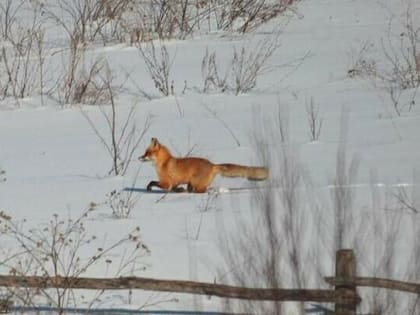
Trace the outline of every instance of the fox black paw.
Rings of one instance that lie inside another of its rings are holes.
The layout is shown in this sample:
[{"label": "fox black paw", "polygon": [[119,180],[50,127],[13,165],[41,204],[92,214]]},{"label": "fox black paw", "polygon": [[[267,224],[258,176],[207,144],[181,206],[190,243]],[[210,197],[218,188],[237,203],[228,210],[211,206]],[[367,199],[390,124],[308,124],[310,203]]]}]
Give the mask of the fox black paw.
[{"label": "fox black paw", "polygon": [[153,186],[157,186],[157,182],[155,181],[151,181],[147,186],[147,188],[146,186],[147,191],[151,191]]}]

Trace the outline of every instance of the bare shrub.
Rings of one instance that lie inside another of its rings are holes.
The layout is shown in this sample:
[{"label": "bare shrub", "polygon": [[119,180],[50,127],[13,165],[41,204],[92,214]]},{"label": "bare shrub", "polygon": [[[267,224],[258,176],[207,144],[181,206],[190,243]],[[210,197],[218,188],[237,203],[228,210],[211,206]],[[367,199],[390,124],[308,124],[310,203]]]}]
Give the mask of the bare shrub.
[{"label": "bare shrub", "polygon": [[413,212],[414,214],[420,213],[420,191],[418,186],[419,180],[419,175],[417,170],[414,170],[413,177],[413,181],[411,194],[408,190],[408,183],[402,183],[397,186],[394,191],[391,191],[391,194],[398,203],[400,209]]},{"label": "bare shrub", "polygon": [[348,77],[352,78],[357,77],[369,78],[370,77],[376,77],[377,68],[376,61],[368,56],[371,48],[375,45],[369,41],[364,41],[358,49],[352,49],[349,53],[350,62],[349,69],[347,73]]},{"label": "bare shrub", "polygon": [[382,40],[382,45],[385,57],[390,66],[388,71],[383,73],[383,80],[394,82],[400,89],[417,88],[420,84],[420,66],[419,62],[420,56],[420,25],[418,25],[418,20],[414,19],[413,14],[415,10],[413,1],[409,0],[406,3],[405,15],[404,20],[399,22],[403,29],[398,38],[398,46],[394,45],[393,30],[393,21],[391,20],[389,24],[389,28],[386,40]]},{"label": "bare shrub", "polygon": [[211,13],[215,20],[218,29],[238,31],[242,33],[249,32],[285,12],[296,1],[292,0],[282,0],[278,1],[264,0],[259,0],[255,1],[249,0],[218,0],[214,1],[209,1],[211,8]]},{"label": "bare shrub", "polygon": [[[196,1],[188,0],[150,0],[146,1],[140,0],[104,0],[100,1],[92,0],[59,0],[45,7],[45,16],[62,27],[68,35],[69,41],[77,41],[81,46],[100,38],[104,44],[112,41],[125,41],[129,38],[130,44],[157,39],[164,39],[175,38],[184,39],[197,31],[211,32],[215,23],[217,29],[232,30],[243,32],[249,32],[282,13],[292,6],[295,0],[282,0],[278,1],[268,0],[249,1],[237,0]],[[35,1],[41,4],[40,0]]]},{"label": "bare shrub", "polygon": [[217,63],[216,51],[210,52],[207,47],[201,63],[201,72],[203,80],[203,88],[200,90],[204,93],[208,93],[213,90],[223,92],[227,89],[227,80],[228,72],[226,71],[224,75],[225,76],[221,76],[218,64]]},{"label": "bare shrub", "polygon": [[[417,92],[418,87],[414,88],[414,92],[410,93],[411,90],[406,88],[398,80],[397,70],[394,68],[395,76],[390,74],[389,70],[381,69],[378,65],[378,61],[369,56],[371,49],[375,46],[370,42],[364,42],[359,50],[350,52],[350,64],[347,76],[351,78],[355,78],[360,77],[369,82],[375,88],[382,88],[387,94],[392,104],[393,109],[399,117],[404,111],[411,111],[415,104],[414,100]],[[403,100],[407,94],[411,94],[408,101]],[[390,63],[388,67],[392,68],[393,67]],[[389,53],[384,50],[384,54]]]},{"label": "bare shrub", "polygon": [[89,20],[89,40],[94,41],[100,38],[104,45],[110,42],[125,42],[129,41],[132,44],[150,40],[154,37],[149,25],[150,16],[147,9],[152,5],[152,1],[134,0],[104,0],[102,1],[92,1],[90,5],[91,7],[91,12]]},{"label": "bare shrub", "polygon": [[420,209],[419,208],[418,201],[415,200],[416,196],[414,192],[414,190],[411,196],[409,196],[409,192],[408,194],[406,187],[402,185],[397,188],[396,192],[393,193],[394,198],[397,200],[401,208],[401,209],[405,209],[411,211],[415,213],[419,213]]},{"label": "bare shrub", "polygon": [[153,81],[156,88],[162,95],[167,96],[174,94],[174,89],[173,82],[170,78],[170,73],[174,58],[171,58],[166,47],[163,42],[160,42],[157,48],[153,42],[142,44],[137,46],[144,61],[150,76]]},{"label": "bare shrub", "polygon": [[79,47],[77,41],[71,41],[68,56],[69,59],[68,62],[63,62],[63,73],[59,77],[57,81],[57,93],[58,101],[61,105],[70,104],[76,89],[78,75],[81,71],[82,66],[81,65],[84,60],[85,51]]},{"label": "bare shrub", "polygon": [[68,62],[64,62],[62,71],[58,76],[56,86],[50,90],[49,94],[52,98],[56,98],[58,103],[63,106],[67,105],[80,104],[96,105],[110,102],[110,95],[109,90],[105,81],[108,80],[109,85],[114,85],[113,81],[114,79],[107,61],[99,57],[91,62],[86,62],[85,57],[85,51],[82,47],[77,47],[73,46],[68,53]]},{"label": "bare shrub", "polygon": [[104,44],[115,40],[122,41],[124,37],[121,31],[124,28],[127,15],[131,15],[136,6],[140,5],[140,1],[132,0],[104,0],[100,1],[91,1],[91,17],[89,18],[90,40],[93,41],[97,38],[100,37]]},{"label": "bare shrub", "polygon": [[130,43],[152,40],[150,39],[164,39],[175,38],[184,39],[192,34],[196,32],[210,32],[214,30],[214,27],[219,30],[235,30],[243,33],[251,31],[287,10],[296,1],[290,0],[282,0],[278,1],[266,0],[251,1],[233,0],[201,0],[197,1],[187,0],[151,0],[146,2],[137,0],[132,0],[133,3],[129,6],[130,10],[125,12],[120,20],[119,28],[123,33],[130,34]]},{"label": "bare shrub", "polygon": [[[63,219],[54,214],[47,224],[38,226],[27,227],[28,223],[15,221],[2,211],[0,217],[0,230],[3,237],[9,241],[10,247],[2,246],[3,256],[2,265],[7,268],[11,274],[22,276],[42,275],[48,277],[78,277],[88,274],[96,266],[104,266],[108,269],[113,269],[116,276],[122,276],[128,272],[144,270],[145,266],[140,260],[150,252],[141,239],[140,231],[138,227],[112,243],[107,244],[93,233],[89,232],[88,223],[88,218],[94,207],[93,204],[76,219]],[[42,297],[44,301],[58,308],[60,315],[64,313],[64,308],[76,303],[74,293],[72,289],[64,287],[48,289],[43,288],[31,289],[10,289],[16,299],[23,305],[34,305]],[[122,249],[126,249],[131,254],[122,256],[121,261],[114,261],[115,253]],[[85,256],[86,249],[90,249],[95,248],[90,255]]]},{"label": "bare shrub", "polygon": [[352,238],[353,228],[355,224],[354,217],[354,200],[355,198],[354,187],[357,177],[360,160],[354,155],[348,164],[347,157],[346,145],[348,129],[348,113],[344,108],[341,115],[341,119],[339,144],[336,156],[336,170],[331,189],[330,194],[335,219],[334,226],[334,243],[333,251],[343,248],[348,248],[352,243]]},{"label": "bare shrub", "polygon": [[282,104],[279,97],[277,99],[278,112],[277,110],[277,119],[275,124],[278,135],[281,143],[289,142],[290,138],[290,128],[289,124],[290,120],[290,112],[289,105],[287,104]]},{"label": "bare shrub", "polygon": [[[356,75],[372,77],[381,80],[383,83],[392,84],[402,90],[412,88],[416,88],[420,86],[420,67],[419,63],[420,59],[420,50],[419,46],[420,26],[416,25],[417,21],[413,19],[412,1],[408,0],[406,3],[406,11],[404,19],[399,21],[399,25],[395,25],[394,20],[390,19],[386,37],[381,39],[381,47],[388,67],[383,69],[379,68],[378,62],[373,59],[366,56],[373,44],[367,41],[363,44],[348,73],[350,75]],[[396,34],[398,27],[402,27],[402,31]]]},{"label": "bare shrub", "polygon": [[[222,231],[220,240],[222,253],[226,266],[224,273],[219,272],[220,276],[217,281],[228,279],[236,285],[252,287],[283,288],[287,287],[300,288],[306,288],[309,282],[309,274],[305,263],[310,257],[308,241],[310,230],[310,222],[307,218],[308,209],[306,203],[307,194],[305,188],[305,173],[297,154],[287,143],[288,139],[280,143],[276,143],[282,126],[277,126],[278,121],[264,119],[255,127],[262,133],[254,135],[259,159],[270,166],[270,178],[263,188],[256,188],[252,195],[252,203],[250,211],[251,219],[247,220],[240,216],[235,221],[237,222],[235,234],[227,235],[226,231]],[[255,314],[287,314],[288,309],[279,302],[239,302],[225,301],[226,311],[236,311]],[[304,303],[295,306],[295,314],[304,314]],[[266,142],[277,144],[270,146]]]},{"label": "bare shrub", "polygon": [[86,44],[90,41],[94,40],[95,36],[99,33],[107,22],[118,14],[121,7],[124,7],[130,1],[126,0],[112,1],[106,0],[102,1],[90,0],[57,0],[44,8],[44,13],[47,18],[53,21],[63,29],[67,33],[69,41],[82,45]]},{"label": "bare shrub", "polygon": [[[420,245],[418,241],[420,234],[420,194],[419,175],[418,170],[413,170],[413,180],[411,193],[408,193],[405,185],[397,185],[395,191],[391,191],[391,195],[396,204],[394,209],[390,208],[386,210],[395,212],[394,216],[391,216],[389,222],[390,229],[394,231],[395,236],[392,238],[395,244],[395,250],[393,256],[393,268],[391,276],[395,278],[402,278],[407,281],[419,282],[420,278],[420,263],[417,257],[420,257]],[[396,304],[389,314],[396,313],[402,309],[406,314],[414,315],[420,312],[420,295],[410,295],[402,297],[394,292],[392,299],[388,299]],[[407,262],[404,262],[404,267],[401,271],[401,264],[399,261],[400,257],[397,251],[401,244],[401,237],[402,231],[410,233],[410,238],[404,238],[403,242],[407,247],[407,253],[410,253],[407,258]],[[403,229],[397,229],[404,224],[405,224]],[[412,224],[407,224],[408,220]],[[399,308],[403,304],[404,308]]]},{"label": "bare shrub", "polygon": [[[324,278],[326,274],[333,274],[335,251],[340,248],[354,248],[358,259],[358,275],[362,276],[387,278],[405,281],[418,281],[419,273],[418,252],[419,223],[418,210],[419,192],[418,177],[414,180],[413,193],[403,192],[400,184],[391,195],[397,204],[390,202],[389,195],[381,191],[383,186],[379,185],[375,172],[371,172],[371,187],[372,201],[365,200],[362,207],[356,195],[359,160],[356,156],[350,156],[346,147],[348,128],[347,111],[342,112],[340,136],[336,157],[335,172],[327,191],[324,187],[315,187],[286,137],[286,142],[276,146],[272,145],[278,139],[281,128],[269,123],[276,120],[265,119],[262,126],[258,126],[255,130],[264,130],[264,134],[256,137],[261,142],[258,148],[259,158],[264,161],[270,160],[270,182],[267,189],[256,190],[250,212],[236,219],[237,227],[230,236],[222,229],[221,236],[221,248],[226,266],[225,273],[220,273],[219,282],[228,279],[238,285],[274,287],[310,287],[312,283],[316,283],[316,287],[325,286]],[[360,288],[363,299],[357,311],[364,314],[417,314],[420,306],[418,295],[404,294],[389,290],[366,288]],[[227,301],[225,311],[237,311],[256,314],[276,314],[287,311],[279,305],[264,303],[235,303]],[[270,270],[267,266],[276,266],[270,272],[271,283],[265,277],[265,271]],[[293,314],[304,314],[304,308],[301,304]],[[216,224],[223,226],[222,220]]]},{"label": "bare shrub", "polygon": [[238,50],[234,47],[233,53],[233,57],[231,61],[231,81],[229,84],[236,95],[241,93],[245,93],[255,88],[258,76],[268,71],[267,62],[277,48],[278,45],[275,40],[267,40],[257,43],[257,50],[249,50],[243,46]]},{"label": "bare shrub", "polygon": [[[373,58],[368,56],[369,51],[372,46],[371,42],[365,42],[362,46],[357,56],[353,60],[347,74],[351,77],[359,76],[372,81],[373,85],[377,86],[376,81],[380,82],[380,87],[384,89],[388,94],[393,106],[395,113],[399,116],[405,111],[411,111],[415,105],[415,97],[420,84],[420,26],[414,17],[416,12],[414,1],[408,0],[405,3],[405,13],[403,18],[396,22],[392,18],[390,19],[386,37],[381,39],[381,47],[383,54],[385,63],[383,65]],[[402,97],[405,91],[414,89],[409,101],[404,101]]]},{"label": "bare shrub", "polygon": [[171,38],[175,32],[175,28],[176,24],[174,12],[173,12],[176,6],[178,1],[160,0],[154,0],[150,2],[150,6],[146,9],[151,19],[149,26],[150,32],[157,34],[158,38],[163,39],[167,38]]},{"label": "bare shrub", "polygon": [[184,38],[189,34],[191,34],[194,28],[191,24],[195,21],[190,17],[191,9],[193,3],[189,0],[172,1],[168,0],[152,0],[147,12],[153,21],[150,26],[150,30],[154,33],[156,33],[159,39],[171,38],[176,35],[180,38]]},{"label": "bare shrub", "polygon": [[141,0],[103,0],[99,1],[93,0],[59,0],[45,8],[45,16],[63,28],[63,30],[67,33],[69,41],[74,41],[81,45],[86,45],[91,42],[101,40],[103,44],[115,41],[125,41],[126,35],[130,32],[133,21],[138,21],[144,19],[143,9],[147,4]]},{"label": "bare shrub", "polygon": [[140,198],[140,196],[134,188],[139,174],[139,169],[136,174],[131,184],[131,188],[125,188],[121,190],[113,190],[108,194],[106,195],[107,199],[106,204],[111,208],[113,217],[119,219],[124,219],[129,217],[133,209],[136,205]]},{"label": "bare shrub", "polygon": [[[373,214],[375,217],[373,224],[374,245],[369,249],[363,249],[367,252],[371,251],[373,246],[373,262],[371,266],[368,270],[376,277],[393,278],[397,278],[396,273],[397,255],[398,239],[400,236],[401,222],[402,218],[401,213],[383,213],[382,219],[380,211],[377,211]],[[377,289],[371,289],[364,301],[364,306],[368,307],[369,311],[375,314],[394,314],[398,313],[398,309],[396,299],[396,292]],[[359,243],[359,251],[362,252],[364,245]]]},{"label": "bare shrub", "polygon": [[47,19],[54,22],[64,30],[68,37],[69,44],[73,50],[77,46],[86,44],[88,40],[89,21],[93,18],[92,4],[97,1],[89,0],[58,0],[54,3],[50,3],[48,6],[44,6],[44,14]]},{"label": "bare shrub", "polygon": [[24,4],[24,1],[14,0],[6,0],[1,2],[0,3],[0,35],[3,40],[9,40],[15,26],[18,20],[17,14]]},{"label": "bare shrub", "polygon": [[[314,263],[309,267],[308,273],[313,273],[315,283],[321,287],[325,287],[325,282],[324,280],[325,274],[334,274],[334,259],[337,249],[350,248],[354,249],[358,258],[358,263],[364,264],[363,259],[368,257],[368,252],[362,252],[362,248],[366,241],[364,238],[366,234],[363,229],[366,223],[365,218],[359,215],[359,209],[355,207],[356,201],[356,190],[355,185],[357,180],[360,161],[358,157],[354,155],[349,159],[349,154],[347,149],[348,117],[348,113],[344,109],[341,115],[339,140],[335,161],[335,172],[329,180],[330,184],[325,196],[319,188],[314,186],[309,176],[305,176],[304,180],[307,184],[308,188],[305,190],[311,216],[310,224],[306,229],[313,229],[313,234],[310,244],[310,257],[312,257]],[[329,312],[328,305],[319,307]]]},{"label": "bare shrub", "polygon": [[[397,185],[397,187],[391,191],[391,195],[396,204],[397,213],[404,214],[404,216],[408,218],[411,223],[411,229],[406,228],[405,231],[410,230],[411,234],[411,238],[408,244],[409,245],[407,253],[410,253],[406,267],[403,276],[409,281],[419,282],[420,278],[420,262],[417,258],[420,254],[420,245],[418,241],[420,237],[420,179],[418,170],[413,170],[413,178],[411,186],[411,192],[409,192],[407,183]],[[410,295],[407,299],[405,313],[412,315],[420,313],[420,295]]]},{"label": "bare shrub", "polygon": [[[99,34],[105,44],[111,40],[115,40],[121,42],[128,42],[133,45],[144,41],[148,41],[154,38],[149,28],[148,23],[150,18],[147,14],[148,3],[141,0],[120,0],[128,3],[125,5],[121,5],[118,11],[118,14],[111,14],[112,18],[109,20],[109,10],[104,11],[108,17],[104,19],[110,21],[98,31]],[[110,4],[111,3],[116,1],[109,0]],[[118,1],[113,5],[117,6]],[[112,12],[116,11],[115,8]]]},{"label": "bare shrub", "polygon": [[[267,190],[259,193],[256,202],[261,208],[259,215],[255,219],[253,224],[249,224],[244,218],[239,216],[235,219],[237,223],[237,232],[234,234],[228,234],[223,226],[223,221],[218,222],[219,232],[219,240],[220,248],[225,264],[225,268],[218,271],[217,281],[223,283],[231,283],[235,285],[246,287],[259,287],[280,288],[285,284],[280,271],[283,265],[281,258],[281,252],[285,245],[283,240],[280,236],[280,231],[281,227],[278,223],[278,218],[273,199],[274,194]],[[267,302],[245,301],[236,302],[233,300],[226,300],[224,303],[224,312],[236,312],[256,314],[283,314],[283,309],[280,302]]]},{"label": "bare shrub", "polygon": [[309,130],[309,135],[310,141],[318,141],[320,136],[322,126],[323,122],[323,118],[319,116],[319,106],[316,105],[312,97],[309,102],[309,103],[306,104],[306,108],[307,118]]},{"label": "bare shrub", "polygon": [[119,119],[118,109],[115,101],[113,88],[108,77],[104,79],[104,85],[109,95],[110,107],[108,110],[104,105],[99,107],[100,112],[107,127],[107,134],[102,133],[95,123],[91,119],[88,114],[82,110],[81,112],[100,141],[104,146],[112,162],[112,167],[108,174],[119,175],[124,175],[126,172],[132,160],[133,155],[144,136],[150,125],[150,116],[146,117],[143,127],[139,129],[136,123],[136,114],[135,116],[136,107],[134,103],[129,110],[127,115],[121,122]]},{"label": "bare shrub", "polygon": [[[282,288],[286,282],[281,271],[285,265],[282,254],[285,250],[286,242],[281,235],[282,226],[280,220],[276,202],[277,196],[273,178],[271,175],[266,189],[256,190],[251,202],[251,208],[250,212],[251,220],[247,220],[247,215],[237,211],[235,229],[225,227],[222,215],[217,216],[218,238],[219,247],[224,261],[224,268],[218,269],[217,282],[246,287]],[[223,312],[235,312],[257,314],[284,314],[284,308],[280,302],[264,302],[224,300]],[[271,153],[263,149],[259,157],[267,165],[269,164]],[[265,147],[264,142],[258,142],[258,149]],[[275,174],[272,169],[270,166],[270,174]],[[257,141],[262,140],[258,136]]]},{"label": "bare shrub", "polygon": [[[99,33],[104,40],[107,38],[114,38],[120,41],[128,41],[132,44],[158,39],[162,40],[172,38],[184,39],[198,29],[208,14],[208,10],[202,8],[198,1],[184,0],[171,1],[169,0],[151,0],[147,1],[137,0],[108,0],[108,6],[114,8],[113,10],[108,9],[105,11],[106,17],[101,19],[107,22],[101,27]],[[109,18],[109,11],[112,11],[112,19]]]},{"label": "bare shrub", "polygon": [[86,49],[89,42],[94,41],[99,35],[104,42],[112,40],[113,32],[111,24],[121,18],[121,16],[129,7],[131,0],[106,0],[102,1],[90,0],[58,0],[55,4],[48,6],[43,6],[43,14],[47,19],[56,23],[64,31],[67,36],[68,44],[68,49],[62,52],[63,64],[63,69],[57,77],[56,82],[49,93],[51,97],[56,98],[61,105],[74,104],[96,104],[108,101],[109,97],[107,89],[102,83],[102,79],[109,70],[104,61],[100,57],[89,64],[86,60]]},{"label": "bare shrub", "polygon": [[[36,93],[43,94],[44,80],[44,67],[45,55],[44,34],[45,32],[43,22],[40,18],[39,7],[34,6],[30,23],[22,24],[14,17],[7,27],[7,38],[5,38],[5,44],[2,48],[0,58],[2,62],[0,68],[3,73],[0,77],[0,93],[4,99],[6,97],[14,97],[18,106],[20,104],[19,99],[33,95]],[[23,8],[21,3],[17,8]],[[6,20],[11,18],[6,16]],[[10,4],[6,3],[7,7]],[[6,11],[11,9],[5,9]]]},{"label": "bare shrub", "polygon": [[[414,195],[405,195],[402,203],[399,194],[400,186],[382,192],[383,186],[378,184],[378,178],[375,171],[371,171],[371,202],[369,209],[365,210],[361,220],[361,225],[355,237],[358,260],[358,274],[364,276],[393,279],[404,281],[416,282],[419,278],[419,269],[418,260],[414,258],[419,253],[418,236],[419,238],[418,223],[419,218],[417,213],[407,208],[407,204],[416,206]],[[400,292],[375,288],[360,288],[363,300],[358,311],[366,313],[390,315],[395,314],[417,314],[420,308],[418,296]]]},{"label": "bare shrub", "polygon": [[85,45],[99,39],[105,44],[114,41],[126,41],[128,36],[132,44],[153,39],[164,39],[176,37],[183,39],[196,29],[197,17],[192,15],[196,6],[194,1],[186,0],[171,1],[167,0],[104,0],[100,1],[92,0],[58,0],[56,4],[46,9],[46,15],[65,30],[71,41],[76,41],[80,44]]},{"label": "bare shrub", "polygon": [[[283,146],[281,155],[279,156],[280,160],[280,167],[279,171],[282,175],[279,179],[280,183],[279,188],[276,193],[278,197],[277,203],[271,207],[278,209],[282,209],[282,213],[277,215],[280,217],[282,236],[285,242],[284,251],[286,265],[290,272],[291,277],[289,286],[297,288],[304,289],[308,281],[308,275],[304,263],[308,258],[308,253],[305,249],[305,230],[308,226],[307,217],[305,214],[306,208],[301,201],[304,200],[304,195],[300,192],[302,191],[303,177],[302,168],[299,164],[298,159],[290,149]],[[304,305],[302,302],[299,307],[300,313],[304,314]]]},{"label": "bare shrub", "polygon": [[232,57],[226,70],[222,75],[217,63],[215,51],[210,53],[207,48],[201,64],[201,70],[204,83],[202,91],[206,93],[212,91],[217,91],[221,92],[230,91],[237,95],[248,92],[256,87],[258,77],[262,74],[272,70],[273,66],[268,65],[268,61],[275,51],[279,46],[277,37],[275,38],[269,36],[256,43],[255,47],[250,48],[249,45],[238,48],[236,47],[233,48]]},{"label": "bare shrub", "polygon": [[108,200],[107,201],[107,205],[111,208],[113,217],[119,219],[124,219],[129,217],[132,210],[138,201],[139,197],[138,193],[133,190],[112,190],[107,196]]},{"label": "bare shrub", "polygon": [[[110,97],[107,84],[112,84],[112,79],[113,79],[108,66],[103,60],[97,58],[88,69],[82,68],[78,78],[73,78],[73,83],[75,84],[70,83],[74,88],[66,91],[69,98],[68,102],[78,104],[87,104],[92,105],[109,102]],[[105,71],[108,77],[109,83],[104,83],[102,79]]]}]

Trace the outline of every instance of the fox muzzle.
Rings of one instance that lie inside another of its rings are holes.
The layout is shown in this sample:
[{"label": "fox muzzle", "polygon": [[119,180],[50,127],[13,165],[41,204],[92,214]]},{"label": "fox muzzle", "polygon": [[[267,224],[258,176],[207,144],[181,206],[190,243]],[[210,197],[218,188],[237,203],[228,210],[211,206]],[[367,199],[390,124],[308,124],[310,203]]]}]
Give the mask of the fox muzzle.
[{"label": "fox muzzle", "polygon": [[146,156],[142,155],[144,156],[140,156],[138,159],[139,161],[144,162],[148,161],[149,160]]}]

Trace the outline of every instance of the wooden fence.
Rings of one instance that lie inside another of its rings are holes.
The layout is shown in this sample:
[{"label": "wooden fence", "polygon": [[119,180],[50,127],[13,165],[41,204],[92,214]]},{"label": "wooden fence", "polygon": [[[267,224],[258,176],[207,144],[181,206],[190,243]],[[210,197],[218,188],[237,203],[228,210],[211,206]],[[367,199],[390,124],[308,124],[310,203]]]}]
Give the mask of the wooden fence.
[{"label": "wooden fence", "polygon": [[163,280],[134,277],[123,277],[110,279],[98,278],[45,277],[37,276],[30,276],[0,275],[0,287],[60,288],[79,289],[116,290],[125,289],[136,289],[152,291],[160,291],[215,296],[226,298],[242,299],[264,301],[326,302],[335,304],[335,315],[355,315],[357,306],[361,300],[357,292],[357,287],[373,287],[402,291],[420,295],[420,284],[397,281],[388,279],[357,277],[356,270],[356,260],[353,250],[337,250],[336,257],[336,266],[335,277],[328,277],[324,280],[335,288],[330,290],[290,289],[268,289],[246,288],[217,284],[187,281],[171,280]]}]

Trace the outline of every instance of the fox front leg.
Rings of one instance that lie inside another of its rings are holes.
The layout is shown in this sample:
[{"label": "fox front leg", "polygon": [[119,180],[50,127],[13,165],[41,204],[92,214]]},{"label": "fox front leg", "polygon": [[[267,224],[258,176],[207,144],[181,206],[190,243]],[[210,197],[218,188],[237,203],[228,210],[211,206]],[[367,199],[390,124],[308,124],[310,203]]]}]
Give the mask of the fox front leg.
[{"label": "fox front leg", "polygon": [[147,186],[147,190],[150,191],[152,190],[152,187],[157,187],[168,191],[179,192],[185,192],[185,188],[178,186],[172,187],[169,185],[156,181],[151,181]]},{"label": "fox front leg", "polygon": [[158,181],[150,181],[146,188],[148,190],[146,191],[151,191],[152,189],[152,187],[157,187],[161,188],[161,187]]}]

